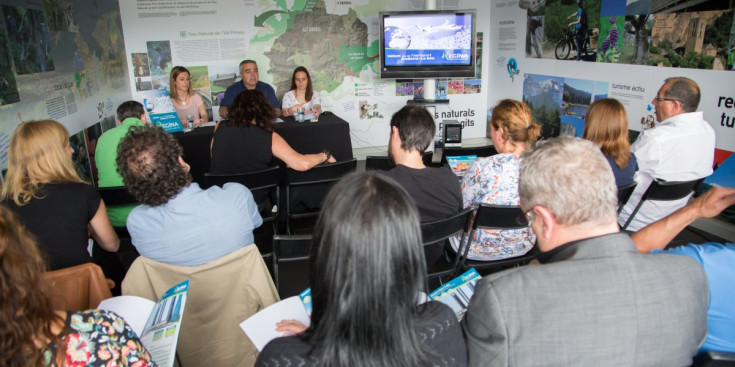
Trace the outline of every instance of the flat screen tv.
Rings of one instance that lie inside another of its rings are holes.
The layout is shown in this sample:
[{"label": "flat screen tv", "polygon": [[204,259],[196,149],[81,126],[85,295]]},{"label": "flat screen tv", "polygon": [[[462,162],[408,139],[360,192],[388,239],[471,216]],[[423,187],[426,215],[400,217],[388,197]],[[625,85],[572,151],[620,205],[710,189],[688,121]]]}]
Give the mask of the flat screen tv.
[{"label": "flat screen tv", "polygon": [[439,78],[471,78],[475,76],[475,34],[476,14],[474,10],[459,10],[453,11],[440,10],[430,11],[381,12],[379,16],[381,29],[380,36],[380,78],[416,79]]}]

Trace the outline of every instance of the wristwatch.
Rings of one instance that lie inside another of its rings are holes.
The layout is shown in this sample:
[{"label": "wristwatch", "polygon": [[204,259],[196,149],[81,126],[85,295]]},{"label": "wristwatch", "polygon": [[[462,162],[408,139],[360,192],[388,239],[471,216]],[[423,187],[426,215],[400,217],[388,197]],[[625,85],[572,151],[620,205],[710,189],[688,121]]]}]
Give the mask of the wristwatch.
[{"label": "wristwatch", "polygon": [[331,156],[331,152],[330,154],[329,150],[325,149],[321,152],[323,153],[327,156],[326,157],[324,161],[324,163],[325,161],[326,163]]}]

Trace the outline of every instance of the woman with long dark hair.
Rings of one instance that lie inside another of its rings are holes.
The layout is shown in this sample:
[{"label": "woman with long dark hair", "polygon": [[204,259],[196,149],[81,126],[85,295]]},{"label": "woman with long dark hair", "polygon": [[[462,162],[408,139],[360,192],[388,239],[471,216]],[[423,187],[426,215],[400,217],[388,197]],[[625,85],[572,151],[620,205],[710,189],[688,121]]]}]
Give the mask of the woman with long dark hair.
[{"label": "woman with long dark hair", "polygon": [[282,112],[283,116],[288,116],[296,114],[299,108],[303,108],[307,115],[313,113],[317,119],[321,111],[321,103],[320,94],[314,90],[308,70],[304,66],[299,66],[293,71],[290,90],[284,94],[282,102]]},{"label": "woman with long dark hair", "polygon": [[455,315],[447,306],[435,301],[419,304],[418,296],[424,288],[426,271],[418,213],[415,204],[405,190],[392,179],[369,172],[350,174],[334,186],[327,196],[316,227],[310,252],[310,279],[313,309],[310,326],[306,329],[297,321],[283,321],[277,329],[301,334],[272,340],[261,353],[255,366],[267,366],[303,365],[338,366],[466,366],[466,345]]}]

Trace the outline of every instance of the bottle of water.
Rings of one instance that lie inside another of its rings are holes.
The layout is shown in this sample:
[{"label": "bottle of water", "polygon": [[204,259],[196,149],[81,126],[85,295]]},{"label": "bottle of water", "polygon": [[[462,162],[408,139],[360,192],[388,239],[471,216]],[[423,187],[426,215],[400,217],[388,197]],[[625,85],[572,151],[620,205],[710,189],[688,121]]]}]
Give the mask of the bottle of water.
[{"label": "bottle of water", "polygon": [[303,107],[299,107],[298,112],[298,122],[304,122],[304,114],[305,112]]}]

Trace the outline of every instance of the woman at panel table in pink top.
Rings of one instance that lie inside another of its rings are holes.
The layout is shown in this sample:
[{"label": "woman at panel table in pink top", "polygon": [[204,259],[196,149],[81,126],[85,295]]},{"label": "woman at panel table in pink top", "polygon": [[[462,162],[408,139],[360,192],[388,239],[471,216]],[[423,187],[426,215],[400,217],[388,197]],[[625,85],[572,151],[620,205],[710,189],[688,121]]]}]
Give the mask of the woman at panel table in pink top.
[{"label": "woman at panel table in pink top", "polygon": [[187,127],[191,128],[197,127],[209,121],[209,118],[201,96],[197,93],[193,92],[190,79],[190,73],[188,69],[182,66],[176,66],[171,70],[170,77],[170,96],[173,102],[179,121],[183,124],[188,124],[190,119],[192,126]]}]

